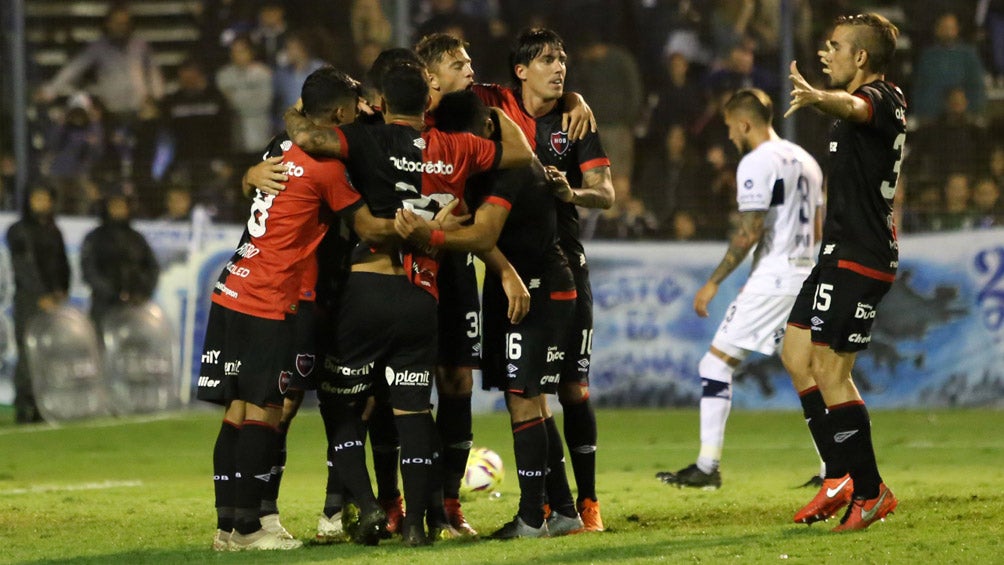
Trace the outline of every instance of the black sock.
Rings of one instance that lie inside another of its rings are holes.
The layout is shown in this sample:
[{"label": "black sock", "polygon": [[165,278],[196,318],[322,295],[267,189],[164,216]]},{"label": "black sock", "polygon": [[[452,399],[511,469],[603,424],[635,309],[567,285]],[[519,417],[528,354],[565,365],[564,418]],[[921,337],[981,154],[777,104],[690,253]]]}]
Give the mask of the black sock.
[{"label": "black sock", "polygon": [[825,465],[825,478],[829,479],[842,477],[847,474],[846,463],[835,456],[835,444],[833,440],[833,433],[830,429],[830,418],[824,401],[818,387],[812,387],[799,394],[804,416],[812,438],[818,452]]},{"label": "black sock", "polygon": [[394,416],[401,445],[401,472],[406,508],[404,527],[422,526],[433,490],[434,474],[434,467],[438,465],[438,436],[431,413],[414,413]]},{"label": "black sock", "polygon": [[275,452],[277,445],[275,437],[278,430],[264,422],[253,420],[245,420],[241,428],[237,444],[236,463],[237,475],[235,501],[235,530],[242,534],[250,534],[260,529],[259,513],[263,487],[271,477],[270,470],[276,456]]},{"label": "black sock", "polygon": [[472,445],[472,430],[471,395],[459,396],[449,396],[440,394],[439,399],[439,404],[436,416],[436,423],[443,448],[442,466],[443,470],[443,497],[448,498],[459,498],[459,487],[466,470],[467,461]]},{"label": "black sock", "polygon": [[596,500],[595,482],[597,431],[595,413],[587,396],[581,403],[563,405],[564,415],[563,428],[566,442],[568,447],[577,488],[577,500],[581,501],[587,498]]},{"label": "black sock", "polygon": [[863,401],[840,404],[830,408],[829,413],[837,455],[847,466],[854,483],[854,497],[869,499],[877,497],[882,480],[877,467],[871,435],[870,419]]},{"label": "black sock", "polygon": [[553,511],[556,511],[566,516],[572,517],[577,515],[570,488],[568,482],[565,467],[564,446],[553,416],[544,420],[544,423],[548,438],[547,472],[545,478],[545,490],[548,503]]},{"label": "black sock", "polygon": [[281,482],[287,457],[286,446],[286,440],[290,422],[280,422],[277,428],[276,440],[277,458],[270,471],[271,476],[269,481],[263,486],[262,498],[260,510],[260,516],[264,516],[278,513],[277,501]]},{"label": "black sock", "polygon": [[333,422],[332,439],[329,444],[329,457],[336,469],[338,477],[360,507],[361,512],[366,513],[375,510],[378,506],[372,491],[371,481],[366,466],[365,439],[365,427],[356,406],[339,405],[329,407],[328,416]]},{"label": "black sock", "polygon": [[329,518],[341,510],[344,504],[344,498],[345,488],[334,462],[332,446],[335,438],[336,419],[331,413],[333,409],[331,402],[324,401],[324,396],[320,396],[319,409],[321,414],[328,446],[326,453],[327,479],[325,493],[326,493],[323,511],[325,516]]},{"label": "black sock", "polygon": [[217,513],[217,528],[229,533],[234,527],[235,498],[236,479],[235,481],[237,443],[240,431],[240,427],[224,418],[214,447],[213,458],[215,502]]},{"label": "black sock", "polygon": [[519,515],[530,527],[539,528],[543,522],[543,506],[545,499],[545,478],[548,450],[548,436],[541,417],[531,420],[513,423],[512,428],[518,480],[520,488]]},{"label": "black sock", "polygon": [[399,445],[398,434],[394,421],[392,409],[388,403],[378,403],[370,417],[368,424],[377,494],[380,500],[394,500],[401,495],[398,485]]}]

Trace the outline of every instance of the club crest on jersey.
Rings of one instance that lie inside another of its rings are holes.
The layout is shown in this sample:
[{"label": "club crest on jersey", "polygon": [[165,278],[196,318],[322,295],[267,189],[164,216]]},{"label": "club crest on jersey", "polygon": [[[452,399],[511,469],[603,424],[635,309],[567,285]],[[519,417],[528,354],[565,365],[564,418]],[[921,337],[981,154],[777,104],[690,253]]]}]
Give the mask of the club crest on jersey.
[{"label": "club crest on jersey", "polygon": [[298,373],[303,377],[308,377],[311,373],[314,367],[315,361],[315,355],[309,354],[297,354],[295,361],[295,366]]},{"label": "club crest on jersey", "polygon": [[292,374],[290,371],[281,371],[278,378],[278,383],[279,391],[284,395],[288,389],[291,380]]},{"label": "club crest on jersey", "polygon": [[291,140],[284,140],[280,145],[281,151],[285,152],[289,151],[293,145]]},{"label": "club crest on jersey", "polygon": [[559,155],[565,154],[570,144],[566,133],[559,131],[551,133],[550,140],[551,148]]}]

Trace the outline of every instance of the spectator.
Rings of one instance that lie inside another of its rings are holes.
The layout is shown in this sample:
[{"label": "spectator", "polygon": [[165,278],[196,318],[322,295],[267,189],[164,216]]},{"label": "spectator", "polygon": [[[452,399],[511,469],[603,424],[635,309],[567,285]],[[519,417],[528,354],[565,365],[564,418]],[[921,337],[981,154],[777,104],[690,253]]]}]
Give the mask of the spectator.
[{"label": "spectator", "polygon": [[229,46],[237,35],[248,35],[253,30],[255,11],[250,0],[205,0],[201,2],[192,3],[193,16],[199,29],[198,51],[201,59],[211,68],[217,68],[226,63],[229,58]]},{"label": "spectator", "polygon": [[164,209],[164,213],[161,219],[168,222],[190,222],[192,213],[192,197],[191,192],[188,187],[180,185],[170,185],[165,192]]},{"label": "spectator", "polygon": [[55,189],[57,208],[61,213],[82,215],[89,212],[93,199],[97,196],[91,177],[91,170],[101,158],[105,147],[104,131],[100,109],[92,104],[89,96],[82,92],[70,98],[64,111],[50,112],[53,122],[47,135],[46,150],[41,163],[41,171],[50,181]]},{"label": "spectator", "polygon": [[1004,0],[979,0],[977,11],[977,24],[985,29],[989,42],[995,82],[998,87],[1004,87]]},{"label": "spectator", "polygon": [[990,176],[994,179],[998,186],[1004,186],[1004,145],[996,145],[991,148],[989,160],[989,168]]},{"label": "spectator", "polygon": [[250,33],[252,40],[262,54],[265,62],[273,69],[288,63],[287,59],[286,46],[288,33],[285,8],[282,2],[271,0],[261,4],[258,11],[257,25]]},{"label": "spectator", "polygon": [[274,113],[274,126],[278,132],[285,128],[281,120],[282,113],[296,102],[300,95],[301,89],[305,80],[312,72],[325,65],[324,61],[315,56],[315,49],[308,35],[304,32],[290,33],[286,40],[285,62],[274,67],[274,87],[276,107]]},{"label": "spectator", "polygon": [[657,91],[658,101],[653,111],[649,130],[659,136],[665,135],[666,129],[670,124],[681,124],[688,128],[700,116],[703,108],[703,92],[698,82],[690,73],[690,63],[683,53],[673,52],[664,57],[663,78]]},{"label": "spectator", "polygon": [[[598,128],[604,138],[604,147],[610,160],[612,177],[616,200],[629,197],[631,193],[631,181],[634,169],[634,129],[643,111],[644,95],[643,86],[638,68],[631,54],[624,48],[607,42],[594,33],[587,31],[582,32],[581,64],[576,65],[574,88],[588,101],[596,117]],[[613,84],[618,88],[609,88]]]},{"label": "spectator", "polygon": [[688,206],[692,204],[690,194],[699,187],[705,185],[703,164],[698,154],[689,143],[686,131],[682,125],[676,124],[670,126],[663,143],[658,144],[664,149],[655,169],[642,177],[643,181],[639,183],[638,195],[655,217],[665,235],[671,237],[674,226],[674,214],[684,200]]},{"label": "spectator", "polygon": [[[944,110],[936,119],[921,126],[914,135],[913,148],[916,158],[911,158],[913,168],[922,174],[932,176],[945,168],[965,172],[972,175],[985,168],[988,156],[986,150],[988,140],[986,131],[968,110],[968,102],[964,89],[960,87],[951,87],[946,93]],[[944,151],[946,147],[952,149],[948,152]]]},{"label": "spectator", "polygon": [[178,70],[178,90],[164,99],[162,114],[166,131],[172,141],[174,158],[172,168],[174,174],[187,176],[190,183],[208,178],[211,164],[214,160],[230,157],[230,130],[231,110],[224,96],[209,80],[200,62],[190,58],[183,62]]},{"label": "spectator", "polygon": [[742,44],[749,35],[749,27],[754,17],[756,9],[756,0],[725,0],[715,3],[710,15],[711,33],[715,55],[721,58],[727,57],[731,50],[738,45]]},{"label": "spectator", "polygon": [[777,92],[778,85],[776,76],[755,65],[755,55],[751,41],[744,40],[729,49],[718,67],[710,72],[705,79],[706,88],[711,92],[732,92],[744,88],[758,88],[767,92]]},{"label": "spectator", "polygon": [[934,32],[937,42],[923,49],[918,59],[912,79],[913,88],[912,109],[915,116],[922,121],[934,119],[945,110],[944,104],[948,90],[953,87],[963,87],[972,113],[981,119],[984,115],[986,107],[986,97],[983,65],[973,45],[961,41],[958,18],[954,13],[948,12],[940,15],[936,22]]},{"label": "spectator", "polygon": [[930,228],[934,231],[950,231],[974,228],[975,222],[975,216],[971,208],[971,193],[969,177],[964,173],[953,173],[948,175],[943,186],[943,207],[930,216]]},{"label": "spectator", "polygon": [[488,18],[466,13],[461,10],[459,0],[429,0],[427,15],[419,14],[421,19],[417,24],[413,44],[422,38],[434,33],[448,33],[468,43],[468,51],[471,57],[478,65],[478,72],[482,81],[501,82],[508,76],[506,72],[505,47],[496,43]]},{"label": "spectator", "polygon": [[242,154],[240,161],[254,162],[251,155],[256,155],[272,136],[273,80],[271,68],[256,60],[253,44],[247,35],[239,35],[230,45],[230,63],[220,69],[216,76],[217,86],[227,100],[234,113],[232,127],[231,143],[235,152]]},{"label": "spectator", "polygon": [[129,198],[119,193],[108,195],[105,200],[101,218],[101,224],[86,235],[81,248],[81,266],[84,281],[91,287],[91,317],[100,333],[105,315],[115,306],[141,304],[152,297],[159,275],[159,267],[152,250],[143,236],[130,226],[131,214]]},{"label": "spectator", "polygon": [[18,424],[42,421],[35,402],[25,346],[25,335],[29,321],[41,312],[52,311],[66,298],[69,286],[70,271],[62,235],[54,220],[54,194],[46,188],[36,187],[29,191],[21,219],[10,227],[7,233],[15,282],[14,307],[14,327],[18,355],[14,378],[15,396],[15,419]]},{"label": "spectator", "polygon": [[[905,194],[906,202],[902,215],[901,223],[895,224],[907,233],[915,233],[931,231],[931,224],[932,216],[940,211],[942,203],[941,187],[935,183],[922,183],[911,182],[910,186],[918,186],[917,190],[912,189]],[[899,181],[901,182],[907,178],[903,175]],[[901,190],[897,188],[897,196]]]},{"label": "spectator", "polygon": [[610,240],[633,240],[652,239],[658,232],[658,221],[652,213],[645,209],[645,205],[640,199],[629,196],[622,201],[615,200],[615,205],[609,209],[601,211],[597,214],[595,231],[593,235],[593,239]]},{"label": "spectator", "polygon": [[690,241],[698,239],[699,235],[697,222],[692,213],[686,210],[678,209],[672,213],[671,217],[670,234],[671,239],[677,241]]},{"label": "spectator", "polygon": [[352,37],[354,45],[358,48],[369,43],[374,43],[380,45],[382,49],[390,44],[392,37],[392,27],[390,22],[383,10],[380,0],[353,0],[350,16]]},{"label": "spectator", "polygon": [[1004,208],[1001,204],[1000,197],[1000,188],[993,178],[987,176],[979,179],[972,190],[972,210],[974,214],[974,227],[980,229],[994,228],[1004,226]]},{"label": "spectator", "polygon": [[162,75],[152,56],[153,52],[147,43],[133,35],[132,17],[128,7],[123,3],[112,3],[104,21],[104,33],[100,38],[91,43],[58,72],[56,76],[42,88],[39,94],[42,101],[50,101],[57,93],[66,93],[90,70],[94,69],[96,82],[90,92],[100,98],[113,121],[130,123],[147,100],[159,100],[165,93]]}]

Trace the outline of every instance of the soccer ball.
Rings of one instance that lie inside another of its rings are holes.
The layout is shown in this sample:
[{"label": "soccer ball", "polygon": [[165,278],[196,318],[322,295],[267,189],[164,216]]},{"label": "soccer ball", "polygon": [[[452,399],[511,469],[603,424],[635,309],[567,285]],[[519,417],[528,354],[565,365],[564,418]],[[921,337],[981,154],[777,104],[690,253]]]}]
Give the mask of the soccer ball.
[{"label": "soccer ball", "polygon": [[496,452],[486,448],[475,448],[470,451],[464,476],[461,483],[461,490],[466,493],[482,492],[486,493],[494,491],[501,485],[504,475],[502,459]]}]

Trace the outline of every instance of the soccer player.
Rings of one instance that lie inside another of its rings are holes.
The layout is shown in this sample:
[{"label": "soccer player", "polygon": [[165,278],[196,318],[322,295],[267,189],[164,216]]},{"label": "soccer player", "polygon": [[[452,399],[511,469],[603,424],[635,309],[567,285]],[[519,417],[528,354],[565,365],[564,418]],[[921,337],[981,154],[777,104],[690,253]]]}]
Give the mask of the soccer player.
[{"label": "soccer player", "polygon": [[[431,492],[437,492],[434,466],[438,464],[438,438],[429,405],[436,350],[437,261],[424,250],[406,245],[392,248],[358,248],[339,313],[337,346],[341,365],[338,371],[345,409],[339,416],[335,461],[345,483],[359,503],[364,522],[369,515],[384,514],[373,495],[365,467],[359,423],[365,406],[359,397],[386,383],[401,444],[401,468],[407,512],[402,525],[404,541],[410,545],[429,543],[423,525]],[[429,91],[423,68],[406,63],[387,70],[382,84],[385,125],[356,124],[332,130],[317,128],[292,108],[285,113],[287,128],[292,138],[312,152],[339,156],[348,160],[349,172],[376,218],[391,218],[401,206],[429,219],[444,205],[462,197],[467,176],[494,168],[509,168],[529,165],[532,154],[525,138],[513,122],[503,119],[500,145],[468,134],[446,134],[424,126]],[[443,230],[432,231],[433,247],[443,236]]]},{"label": "soccer player", "polygon": [[541,162],[546,168],[548,180],[557,184],[557,215],[559,242],[574,276],[577,296],[574,322],[568,326],[568,343],[564,350],[558,396],[564,411],[564,435],[569,448],[577,489],[576,505],[587,531],[603,531],[603,526],[595,486],[595,457],[597,432],[595,414],[589,400],[588,381],[592,342],[592,300],[586,256],[580,238],[578,207],[609,209],[613,202],[614,194],[609,162],[596,131],[587,131],[580,140],[563,119],[566,55],[561,37],[548,29],[530,29],[519,35],[510,54],[510,69],[516,87],[512,89],[491,85],[474,85],[474,89],[487,104],[499,107],[523,129]]},{"label": "soccer player", "polygon": [[[332,210],[357,210],[361,200],[348,183],[343,164],[335,159],[319,160],[309,157],[287,139],[275,139],[268,153],[282,155],[290,181],[279,196],[257,191],[242,240],[215,285],[200,371],[198,399],[225,405],[225,415],[214,449],[214,481],[216,493],[217,531],[212,547],[217,550],[274,549],[288,550],[302,546],[301,542],[264,529],[259,518],[263,484],[271,479],[270,471],[278,455],[277,428],[281,418],[283,397],[291,375],[293,322],[306,260],[312,260],[314,250],[328,228],[319,218],[323,200]],[[303,85],[304,108],[311,120],[324,128],[354,120],[359,83],[329,67],[314,72]]]},{"label": "soccer player", "polygon": [[803,285],[791,313],[781,356],[801,400],[805,416],[826,468],[824,484],[814,499],[794,516],[795,522],[810,523],[831,517],[850,501],[850,506],[835,531],[863,529],[892,512],[899,502],[880,477],[872,442],[870,417],[850,374],[858,352],[868,347],[878,304],[891,287],[898,267],[898,248],[892,210],[906,138],[906,101],[900,89],[884,79],[897,46],[898,28],[882,16],[871,13],[838,18],[827,47],[819,54],[833,90],[814,89],[800,74],[795,61],[791,62],[792,98],[789,113],[811,106],[837,119],[831,129],[829,195],[818,262]]},{"label": "soccer player", "polygon": [[784,335],[785,324],[799,289],[812,268],[814,248],[821,231],[822,171],[814,159],[801,147],[779,137],[772,127],[773,105],[767,94],[758,89],[743,89],[736,92],[722,109],[731,141],[743,155],[736,172],[739,221],[724,257],[694,298],[694,310],[701,317],[707,317],[709,304],[717,294],[720,284],[741,264],[752,249],[756,248],[749,278],[729,308],[698,368],[702,386],[700,405],[700,450],[696,463],[674,473],[659,473],[660,478],[669,484],[715,490],[722,485],[719,469],[726,423],[731,405],[733,372],[752,351],[770,355],[776,352]]}]

